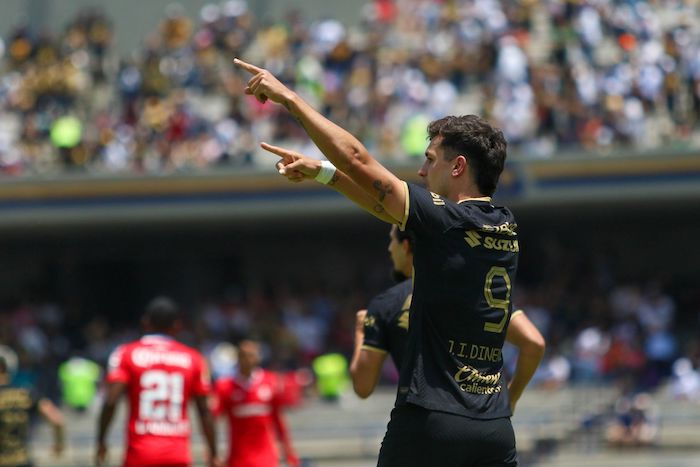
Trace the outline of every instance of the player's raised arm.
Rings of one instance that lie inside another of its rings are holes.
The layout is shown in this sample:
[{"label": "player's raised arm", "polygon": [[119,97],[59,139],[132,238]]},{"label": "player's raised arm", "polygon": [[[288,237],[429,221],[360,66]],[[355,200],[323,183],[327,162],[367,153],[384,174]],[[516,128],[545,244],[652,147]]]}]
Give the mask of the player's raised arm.
[{"label": "player's raised arm", "polygon": [[348,177],[373,200],[373,204],[378,206],[392,218],[403,221],[406,209],[406,192],[405,183],[376,161],[360,141],[344,129],[327,119],[282,83],[268,71],[235,58],[234,63],[252,75],[245,89],[246,94],[253,95],[261,102],[269,100],[282,105],[296,118],[316,145],[335,167]]},{"label": "player's raised arm", "polygon": [[[294,151],[264,143],[260,147],[280,157],[276,165],[279,173],[293,182],[300,182],[304,180],[313,179],[320,180],[323,161],[313,159]],[[328,181],[323,180],[323,182],[349,199],[360,207],[379,219],[388,223],[397,224],[401,222],[388,214],[380,204],[340,170],[335,170]]]}]

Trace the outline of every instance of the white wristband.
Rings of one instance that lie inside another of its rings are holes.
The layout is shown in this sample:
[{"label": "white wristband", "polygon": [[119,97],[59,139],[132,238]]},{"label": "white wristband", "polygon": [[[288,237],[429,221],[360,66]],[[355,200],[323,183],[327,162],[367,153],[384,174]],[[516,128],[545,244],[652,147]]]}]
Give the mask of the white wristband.
[{"label": "white wristband", "polygon": [[332,179],[336,171],[336,167],[330,162],[326,160],[321,162],[320,172],[315,176],[315,180],[325,185],[329,183]]}]

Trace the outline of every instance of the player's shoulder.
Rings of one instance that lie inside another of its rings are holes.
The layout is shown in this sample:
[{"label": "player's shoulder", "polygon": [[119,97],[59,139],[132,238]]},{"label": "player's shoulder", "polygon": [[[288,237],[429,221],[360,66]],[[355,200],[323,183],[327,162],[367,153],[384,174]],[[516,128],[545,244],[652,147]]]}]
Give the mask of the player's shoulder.
[{"label": "player's shoulder", "polygon": [[109,371],[114,370],[131,360],[131,354],[142,345],[139,339],[117,345],[112,351],[108,358],[108,363],[107,367]]},{"label": "player's shoulder", "polygon": [[407,300],[408,296],[412,294],[413,288],[412,280],[408,279],[393,286],[380,294],[371,301],[368,306],[368,316],[373,317],[375,323],[383,323],[386,325],[393,321],[397,315],[401,312]]},{"label": "player's shoulder", "polygon": [[202,367],[206,365],[206,360],[202,353],[197,349],[193,347],[178,341],[172,340],[169,349],[172,352],[176,352],[182,354],[188,355],[190,361],[196,366]]},{"label": "player's shoulder", "polygon": [[396,301],[400,301],[405,294],[406,286],[406,282],[411,282],[410,280],[406,280],[387,289],[375,296],[368,304],[368,313],[373,315],[385,313],[390,311]]},{"label": "player's shoulder", "polygon": [[262,382],[274,382],[276,383],[278,381],[279,377],[278,373],[274,371],[262,368],[260,369],[259,370],[261,375],[259,380]]},{"label": "player's shoulder", "polygon": [[372,301],[377,301],[379,302],[395,300],[403,300],[405,297],[405,295],[411,292],[413,287],[412,280],[410,279],[406,279],[394,285],[377,295]]},{"label": "player's shoulder", "polygon": [[138,348],[143,345],[140,340],[135,340],[133,341],[125,342],[118,345],[113,349],[110,355],[110,358],[121,358],[126,355],[130,354],[134,349]]},{"label": "player's shoulder", "polygon": [[511,210],[507,207],[496,203],[489,197],[484,197],[480,198],[474,198],[468,199],[454,203],[464,212],[472,216],[477,216],[486,219],[494,219],[504,221],[513,220],[514,216]]},{"label": "player's shoulder", "polygon": [[203,358],[202,353],[196,348],[192,346],[186,344],[179,341],[173,340],[171,345],[172,345],[173,350],[176,350],[190,354],[199,358]]},{"label": "player's shoulder", "polygon": [[415,217],[414,222],[421,224],[427,223],[438,229],[443,233],[455,228],[472,227],[491,222],[492,218],[497,217],[504,212],[509,212],[493,205],[490,197],[471,198],[458,201],[454,201],[418,185],[410,184],[409,189],[411,202],[415,203]]},{"label": "player's shoulder", "polygon": [[221,377],[216,379],[213,384],[215,390],[219,392],[223,392],[231,390],[234,385],[234,380],[231,376]]},{"label": "player's shoulder", "polygon": [[413,282],[410,278],[404,280],[392,287],[395,291],[395,292],[401,299],[405,299],[405,297],[413,291]]}]

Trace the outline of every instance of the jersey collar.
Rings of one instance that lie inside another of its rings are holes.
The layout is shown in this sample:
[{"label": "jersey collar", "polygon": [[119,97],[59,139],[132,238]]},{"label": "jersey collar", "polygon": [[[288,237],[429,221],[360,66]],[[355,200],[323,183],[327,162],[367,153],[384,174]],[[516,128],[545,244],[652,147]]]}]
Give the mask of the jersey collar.
[{"label": "jersey collar", "polygon": [[174,339],[170,336],[164,334],[154,333],[149,333],[151,334],[146,334],[142,336],[141,341],[145,342],[156,341],[173,341]]},{"label": "jersey collar", "polygon": [[487,202],[491,203],[492,199],[491,197],[468,197],[470,198],[465,198],[458,201],[457,200],[457,204],[460,204],[464,202],[471,201],[480,201]]},{"label": "jersey collar", "polygon": [[263,375],[262,369],[257,368],[252,371],[251,375],[248,379],[240,373],[237,368],[233,376],[233,378],[240,386],[247,387],[257,382],[262,379]]}]

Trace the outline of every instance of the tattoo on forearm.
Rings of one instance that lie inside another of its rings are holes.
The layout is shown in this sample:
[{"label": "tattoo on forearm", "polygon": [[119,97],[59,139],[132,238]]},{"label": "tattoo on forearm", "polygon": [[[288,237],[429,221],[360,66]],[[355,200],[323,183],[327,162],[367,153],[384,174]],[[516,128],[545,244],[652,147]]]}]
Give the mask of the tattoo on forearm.
[{"label": "tattoo on forearm", "polygon": [[339,181],[340,177],[337,171],[336,172],[328,183],[328,185],[333,185]]},{"label": "tattoo on forearm", "polygon": [[390,184],[382,184],[381,180],[377,180],[373,183],[373,187],[378,191],[378,200],[380,203],[383,202],[387,195],[392,193],[392,188]]}]

